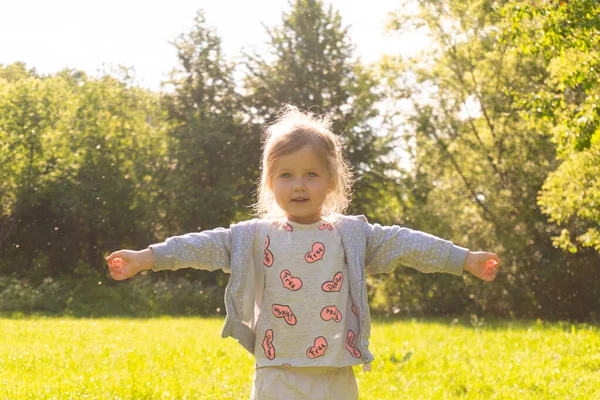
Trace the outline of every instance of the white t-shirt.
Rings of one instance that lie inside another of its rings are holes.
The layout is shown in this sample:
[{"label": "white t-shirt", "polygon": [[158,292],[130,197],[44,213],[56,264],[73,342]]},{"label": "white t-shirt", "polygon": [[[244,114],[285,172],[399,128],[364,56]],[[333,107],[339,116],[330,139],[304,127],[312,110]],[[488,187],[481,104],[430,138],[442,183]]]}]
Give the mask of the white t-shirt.
[{"label": "white t-shirt", "polygon": [[294,366],[334,366],[339,367],[362,364],[361,355],[356,346],[358,327],[358,319],[349,295],[348,270],[340,236],[333,224],[326,220],[306,225],[284,220],[271,222],[264,247],[264,261],[265,283],[263,301],[256,329],[256,362],[258,367],[289,365]]}]

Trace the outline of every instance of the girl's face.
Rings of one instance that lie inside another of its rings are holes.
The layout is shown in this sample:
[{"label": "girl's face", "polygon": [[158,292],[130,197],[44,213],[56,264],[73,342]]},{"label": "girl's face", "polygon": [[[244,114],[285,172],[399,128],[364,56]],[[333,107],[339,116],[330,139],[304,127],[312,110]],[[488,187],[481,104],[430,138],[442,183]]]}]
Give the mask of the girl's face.
[{"label": "girl's face", "polygon": [[324,161],[309,145],[305,146],[295,152],[279,157],[274,164],[270,182],[270,187],[277,203],[291,221],[303,224],[309,224],[320,221],[322,207],[328,194],[332,187],[331,180]]}]

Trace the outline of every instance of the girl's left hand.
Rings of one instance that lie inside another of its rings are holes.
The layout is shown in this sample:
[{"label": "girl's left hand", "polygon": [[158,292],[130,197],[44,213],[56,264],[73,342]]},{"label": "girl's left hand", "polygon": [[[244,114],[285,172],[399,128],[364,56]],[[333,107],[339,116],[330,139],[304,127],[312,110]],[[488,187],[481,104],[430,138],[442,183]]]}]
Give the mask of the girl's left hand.
[{"label": "girl's left hand", "polygon": [[469,252],[464,263],[463,269],[468,271],[475,276],[485,281],[493,281],[496,277],[496,273],[501,260],[496,254],[485,252]]}]

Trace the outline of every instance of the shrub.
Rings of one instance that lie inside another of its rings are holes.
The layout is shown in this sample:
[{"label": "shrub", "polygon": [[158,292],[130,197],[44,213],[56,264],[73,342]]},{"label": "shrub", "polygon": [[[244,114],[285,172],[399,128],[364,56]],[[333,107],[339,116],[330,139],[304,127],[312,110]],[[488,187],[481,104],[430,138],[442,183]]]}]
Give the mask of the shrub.
[{"label": "shrub", "polygon": [[28,280],[9,277],[0,277],[0,314],[54,314],[87,317],[118,316],[143,317],[165,315],[212,315],[224,312],[223,298],[224,289],[217,286],[206,287],[200,282],[187,280],[182,278],[155,280],[147,276],[140,276],[127,281],[118,282],[105,280],[93,275],[79,278],[65,277],[56,279],[46,278],[37,286],[31,284]]}]

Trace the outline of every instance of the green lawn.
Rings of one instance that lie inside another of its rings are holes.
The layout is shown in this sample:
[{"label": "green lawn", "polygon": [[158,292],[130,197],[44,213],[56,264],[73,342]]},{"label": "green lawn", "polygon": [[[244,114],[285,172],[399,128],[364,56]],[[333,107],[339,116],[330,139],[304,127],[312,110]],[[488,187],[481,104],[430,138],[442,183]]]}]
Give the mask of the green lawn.
[{"label": "green lawn", "polygon": [[[140,319],[32,318],[18,319],[0,318],[0,399],[248,399],[253,371],[253,358],[233,340],[220,338],[222,319],[180,318]],[[412,320],[385,322],[381,320],[373,324],[371,348],[376,357],[371,373],[363,373],[360,367],[355,367],[362,399],[600,399],[600,330],[598,326],[583,324],[502,321],[490,323],[476,323],[446,320],[437,322]]]}]

